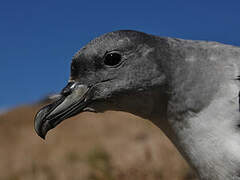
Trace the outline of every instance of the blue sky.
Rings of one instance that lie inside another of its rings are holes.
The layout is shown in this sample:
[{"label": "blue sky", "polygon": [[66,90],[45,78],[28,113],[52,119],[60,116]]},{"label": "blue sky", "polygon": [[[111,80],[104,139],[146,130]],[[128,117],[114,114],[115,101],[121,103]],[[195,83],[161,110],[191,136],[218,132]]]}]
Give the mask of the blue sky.
[{"label": "blue sky", "polygon": [[187,39],[195,39],[215,41],[240,46],[240,23],[239,19],[240,15],[240,0],[235,0],[227,1],[213,0],[209,1],[205,0],[200,1],[188,0],[183,1],[177,0],[160,1],[155,0],[141,1],[130,0],[112,1],[76,1],[72,0],[66,1],[32,1],[2,0],[0,3],[0,79],[1,83],[0,88],[0,109],[4,107],[12,107],[21,104],[31,103],[36,101],[48,94],[60,91],[66,84],[69,76],[70,65],[71,59],[75,52],[92,39],[104,33],[121,29],[130,29],[142,31],[156,35],[182,38]]}]

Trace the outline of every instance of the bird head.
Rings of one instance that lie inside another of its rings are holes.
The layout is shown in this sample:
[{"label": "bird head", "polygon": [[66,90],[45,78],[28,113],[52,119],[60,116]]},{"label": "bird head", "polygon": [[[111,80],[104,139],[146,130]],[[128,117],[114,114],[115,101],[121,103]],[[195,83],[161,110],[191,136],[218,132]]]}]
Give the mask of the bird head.
[{"label": "bird head", "polygon": [[166,78],[164,71],[161,67],[161,62],[168,56],[167,51],[167,44],[165,39],[140,32],[123,30],[105,34],[91,41],[74,55],[71,65],[71,75],[68,83],[54,102],[40,109],[35,118],[35,130],[40,137],[44,138],[49,130],[55,127],[62,121],[83,111],[92,110],[99,112],[107,110],[116,110],[125,111],[142,116],[147,116],[153,113],[154,109],[154,103],[162,98],[166,87]]}]

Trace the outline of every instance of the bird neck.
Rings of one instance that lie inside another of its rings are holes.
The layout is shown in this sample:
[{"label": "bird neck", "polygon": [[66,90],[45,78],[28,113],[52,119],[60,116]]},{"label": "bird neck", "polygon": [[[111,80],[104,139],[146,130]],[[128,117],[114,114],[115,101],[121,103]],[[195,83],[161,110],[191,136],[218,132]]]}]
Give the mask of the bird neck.
[{"label": "bird neck", "polygon": [[[166,61],[166,71],[167,79],[171,80],[169,85],[170,89],[170,97],[168,101],[167,113],[166,118],[160,120],[161,116],[159,118],[151,119],[156,125],[160,127],[176,146],[181,153],[193,168],[198,172],[200,179],[216,179],[220,180],[231,179],[240,179],[240,150],[239,99],[238,101],[239,83],[235,80],[240,71],[239,64],[240,50],[229,46],[221,46],[218,44],[206,44],[205,48],[194,45],[190,40],[187,44],[190,48],[183,49],[180,45],[173,44],[177,46],[174,49],[180,48],[179,52],[185,51],[185,54],[179,56],[184,57],[184,61],[177,58]],[[207,59],[204,54],[208,57]]]},{"label": "bird neck", "polygon": [[[160,127],[176,146],[181,153],[190,164],[197,172],[201,180],[202,179],[216,179],[220,180],[229,179],[240,179],[240,141],[239,118],[239,110],[238,97],[232,97],[227,95],[213,101],[210,105],[199,113],[187,112],[181,120],[173,117],[167,119],[164,123],[161,121],[152,120],[156,125]],[[236,93],[231,93],[232,96]]]}]

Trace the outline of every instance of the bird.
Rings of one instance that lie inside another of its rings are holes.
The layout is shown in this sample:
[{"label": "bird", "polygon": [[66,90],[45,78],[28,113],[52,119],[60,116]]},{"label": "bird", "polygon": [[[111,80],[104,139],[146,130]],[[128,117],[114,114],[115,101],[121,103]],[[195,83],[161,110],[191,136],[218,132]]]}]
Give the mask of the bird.
[{"label": "bird", "polygon": [[107,110],[122,111],[128,112],[149,120],[166,134],[190,165],[197,173],[199,179],[206,180],[235,180],[240,179],[240,129],[239,106],[240,47],[228,45],[217,42],[197,40],[188,40],[177,38],[163,37],[132,30],[119,30],[104,34],[92,40],[78,51],[72,58],[70,78],[66,86],[59,94],[54,102],[41,108],[35,116],[34,127],[37,134],[44,139],[48,131],[66,119],[84,111],[103,112]]}]

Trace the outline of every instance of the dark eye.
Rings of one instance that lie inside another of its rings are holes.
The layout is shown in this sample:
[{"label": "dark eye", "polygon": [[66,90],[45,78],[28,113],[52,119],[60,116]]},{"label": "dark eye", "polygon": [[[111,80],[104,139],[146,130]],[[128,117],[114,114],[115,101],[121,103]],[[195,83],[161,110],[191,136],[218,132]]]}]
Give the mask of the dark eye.
[{"label": "dark eye", "polygon": [[122,58],[121,54],[120,54],[117,52],[110,52],[106,54],[104,58],[104,64],[108,66],[115,66],[119,64],[121,62]]}]

